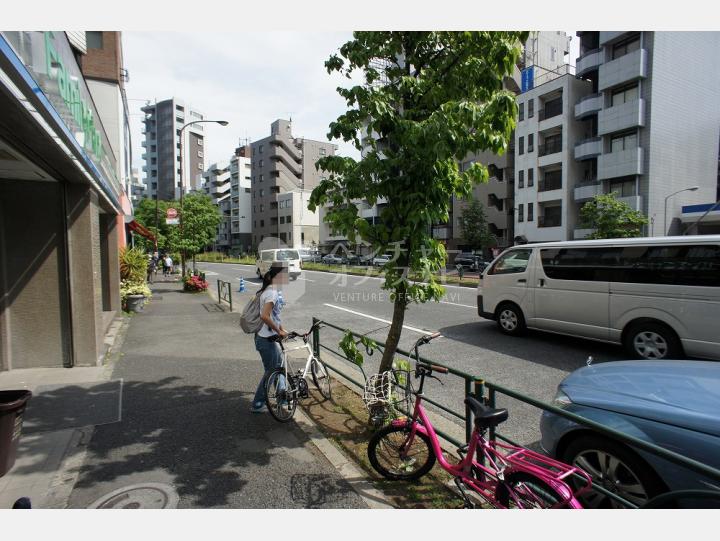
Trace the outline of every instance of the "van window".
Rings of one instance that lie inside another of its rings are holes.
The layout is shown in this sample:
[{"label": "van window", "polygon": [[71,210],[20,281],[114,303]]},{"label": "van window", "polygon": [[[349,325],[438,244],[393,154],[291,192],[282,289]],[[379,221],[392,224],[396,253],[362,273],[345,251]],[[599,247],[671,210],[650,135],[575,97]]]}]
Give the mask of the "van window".
[{"label": "van window", "polygon": [[297,250],[278,250],[276,254],[276,260],[279,261],[291,260],[295,260],[300,258]]},{"label": "van window", "polygon": [[544,272],[548,278],[585,281],[603,281],[633,283],[720,287],[720,246],[708,245],[681,245],[653,246],[633,245],[635,246],[594,248],[561,248],[541,250],[541,260]]},{"label": "van window", "polygon": [[531,252],[531,249],[521,249],[519,250],[513,250],[500,257],[488,272],[489,275],[507,274],[514,273],[523,273],[527,268]]},{"label": "van window", "polygon": [[262,261],[272,261],[273,259],[273,252],[271,251],[265,251],[263,252],[262,253]]}]

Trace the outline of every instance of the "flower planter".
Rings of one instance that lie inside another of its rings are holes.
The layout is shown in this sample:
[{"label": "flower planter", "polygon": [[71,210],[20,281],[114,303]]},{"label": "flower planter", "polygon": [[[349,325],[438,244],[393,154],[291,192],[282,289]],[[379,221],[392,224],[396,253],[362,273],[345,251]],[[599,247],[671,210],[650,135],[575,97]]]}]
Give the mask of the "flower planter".
[{"label": "flower planter", "polygon": [[142,311],[145,303],[145,295],[129,295],[126,302],[127,306],[127,310],[137,313]]}]

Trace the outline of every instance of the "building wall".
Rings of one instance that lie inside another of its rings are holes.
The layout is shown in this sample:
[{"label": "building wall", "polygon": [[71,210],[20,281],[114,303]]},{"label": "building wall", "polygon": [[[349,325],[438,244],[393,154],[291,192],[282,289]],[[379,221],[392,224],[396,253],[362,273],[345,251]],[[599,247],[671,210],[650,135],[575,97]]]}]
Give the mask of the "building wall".
[{"label": "building wall", "polygon": [[[678,190],[699,185],[698,191],[681,193],[669,199],[667,222],[669,230],[673,218],[680,218],[681,206],[714,201],[717,187],[718,161],[718,143],[720,135],[720,91],[712,79],[720,72],[720,32],[654,32],[650,124],[652,129],[648,152],[650,191],[647,204],[647,213],[656,216],[656,235],[662,230],[665,197]],[[676,226],[670,233],[680,232]]]},{"label": "building wall", "polygon": [[81,68],[86,78],[90,78],[103,80],[120,84],[121,80],[120,73],[122,66],[122,56],[121,33],[114,31],[102,31],[102,48],[88,47],[86,54],[81,57]]}]

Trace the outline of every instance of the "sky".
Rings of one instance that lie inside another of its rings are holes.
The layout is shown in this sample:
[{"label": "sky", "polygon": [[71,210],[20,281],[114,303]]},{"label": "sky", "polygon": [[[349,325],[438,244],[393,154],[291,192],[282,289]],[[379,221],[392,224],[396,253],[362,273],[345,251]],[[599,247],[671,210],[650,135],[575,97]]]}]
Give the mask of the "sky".
[{"label": "sky", "polygon": [[[325,60],[352,37],[350,32],[243,31],[239,32],[123,32],[124,63],[131,76],[127,85],[133,145],[133,167],[142,168],[142,120],[144,116],[140,109],[147,101],[162,100],[175,96],[197,109],[208,119],[228,120],[228,127],[211,124],[204,125],[206,165],[229,159],[241,139],[257,140],[269,135],[271,123],[278,118],[293,119],[293,136],[326,141],[330,123],[346,110],[345,102],[336,92],[337,85],[347,86],[352,83],[338,73],[328,74],[324,66]],[[359,153],[351,144],[336,140],[339,154],[359,158]],[[574,31],[565,31],[572,36],[570,62],[574,66],[579,43]]]}]

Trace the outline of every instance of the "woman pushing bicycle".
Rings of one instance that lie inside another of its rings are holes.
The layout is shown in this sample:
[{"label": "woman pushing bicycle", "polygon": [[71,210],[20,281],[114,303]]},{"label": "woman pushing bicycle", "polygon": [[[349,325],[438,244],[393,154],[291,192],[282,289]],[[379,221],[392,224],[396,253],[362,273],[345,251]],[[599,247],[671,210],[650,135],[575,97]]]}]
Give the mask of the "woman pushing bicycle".
[{"label": "woman pushing bicycle", "polygon": [[264,274],[262,287],[258,293],[260,297],[260,317],[263,322],[261,329],[255,335],[255,341],[256,349],[260,354],[264,369],[264,374],[258,385],[253,401],[251,411],[255,413],[261,413],[267,410],[266,403],[266,388],[265,383],[269,374],[281,365],[282,360],[280,344],[277,342],[277,338],[283,338],[289,335],[282,326],[280,315],[284,302],[280,295],[279,285],[288,284],[288,266],[281,263],[273,263],[270,269]]}]

